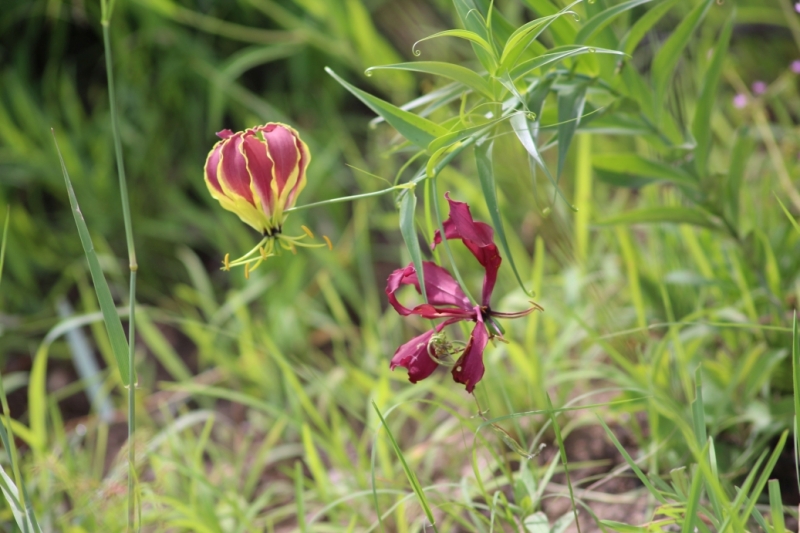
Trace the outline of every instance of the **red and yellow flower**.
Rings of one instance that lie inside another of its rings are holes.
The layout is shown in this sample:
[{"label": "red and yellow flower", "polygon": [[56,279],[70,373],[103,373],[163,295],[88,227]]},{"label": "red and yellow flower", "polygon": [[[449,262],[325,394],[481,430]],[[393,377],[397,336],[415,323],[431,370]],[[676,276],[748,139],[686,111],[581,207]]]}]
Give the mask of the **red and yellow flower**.
[{"label": "red and yellow flower", "polygon": [[208,155],[205,166],[205,181],[211,196],[218,200],[222,207],[238,215],[241,220],[263,234],[263,240],[246,255],[234,261],[230,261],[227,255],[223,268],[227,270],[234,266],[244,265],[246,276],[276,250],[276,243],[285,249],[294,251],[296,246],[326,246],[299,242],[307,236],[313,238],[313,234],[303,226],[305,234],[297,237],[286,236],[282,232],[287,210],[292,208],[306,184],[306,173],[311,158],[310,151],[295,129],[280,123],[269,123],[236,133],[226,129],[216,134],[220,138]]}]

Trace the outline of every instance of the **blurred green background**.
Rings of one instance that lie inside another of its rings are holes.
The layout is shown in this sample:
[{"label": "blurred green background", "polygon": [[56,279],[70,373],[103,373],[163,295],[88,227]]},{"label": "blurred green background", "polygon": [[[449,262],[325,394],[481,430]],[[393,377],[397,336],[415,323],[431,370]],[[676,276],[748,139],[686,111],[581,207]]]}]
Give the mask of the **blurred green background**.
[{"label": "blurred green background", "polygon": [[[409,157],[387,125],[369,126],[374,114],[322,69],[327,65],[346,80],[397,105],[446,85],[440,78],[400,71],[363,73],[370,66],[416,60],[411,45],[432,33],[464,25],[448,0],[184,0],[117,1],[111,31],[122,138],[139,263],[139,437],[145,529],[160,531],[304,531],[306,518],[319,516],[319,531],[367,531],[378,524],[371,486],[389,491],[375,496],[390,531],[420,531],[424,520],[388,439],[371,442],[379,423],[370,402],[393,412],[390,425],[421,483],[431,490],[443,531],[490,531],[490,515],[510,531],[534,517],[570,516],[542,495],[564,493],[555,434],[548,427],[545,391],[558,408],[587,395],[653,477],[701,461],[689,443],[699,431],[692,403],[702,392],[703,431],[715,439],[719,484],[734,500],[735,490],[792,423],[791,319],[799,297],[800,236],[793,221],[800,208],[792,196],[800,169],[798,76],[790,65],[800,57],[800,17],[788,1],[713,3],[676,56],[659,102],[653,60],[700,1],[641,3],[594,35],[594,45],[617,50],[635,25],[661,9],[622,68],[616,57],[560,62],[557,68],[593,77],[588,102],[599,118],[580,125],[558,185],[563,201],[507,129],[493,148],[501,211],[516,265],[546,312],[506,325],[510,342],[487,350],[487,373],[477,406],[443,372],[413,387],[387,364],[397,346],[428,326],[387,313],[383,288],[389,272],[409,262],[390,195],[300,211],[286,223],[297,234],[302,223],[333,240],[335,250],[306,250],[272,259],[251,278],[218,269],[225,252],[235,257],[251,248],[259,237],[209,197],[201,172],[216,131],[278,121],[295,125],[313,152],[307,187],[298,205],[385,188]],[[50,132],[53,128],[115,299],[121,306],[128,300],[125,242],[113,148],[98,4],[89,0],[4,1],[0,14],[0,216],[10,209],[6,262],[0,289],[0,358],[33,503],[52,531],[117,531],[124,522],[118,453],[124,442],[124,399],[98,310]],[[472,203],[476,219],[491,221],[472,157],[462,156],[439,177],[438,191]],[[619,3],[600,0],[575,7],[580,20],[559,21],[539,39],[547,49],[570,44],[587,21]],[[499,28],[512,29],[563,4],[544,0],[497,0]],[[453,38],[420,43],[422,58],[481,68],[468,44]],[[576,459],[585,487],[624,462],[610,443],[607,451]],[[87,333],[83,351],[61,336],[51,345],[46,373],[37,376],[32,360],[55,325]],[[528,304],[504,258],[494,307],[516,311]],[[728,17],[734,22],[716,91],[702,100],[713,52]],[[107,392],[92,407],[74,363],[87,354],[103,367],[94,380]],[[785,450],[776,474],[787,506],[798,504],[793,453]],[[565,440],[598,425],[593,412],[580,411],[562,418]],[[695,172],[699,122],[709,124],[708,168]],[[632,475],[626,494],[650,511],[659,504]],[[470,288],[481,282],[469,256],[456,249],[458,263]],[[690,507],[689,482],[672,497],[682,525]],[[549,455],[522,460],[510,441],[530,450],[547,441]],[[541,123],[559,121],[555,88],[541,112]],[[458,100],[430,115],[438,123],[458,113]],[[492,432],[475,413],[480,407],[501,418]],[[663,214],[665,206],[693,209],[699,218]],[[471,431],[487,464],[472,465]],[[422,208],[417,221],[423,243],[431,240]],[[630,154],[667,168],[631,166]],[[645,129],[658,108],[665,118],[653,131]],[[46,390],[40,419],[30,403]],[[69,301],[74,323],[56,311]],[[544,160],[554,170],[558,154],[549,149]],[[767,506],[764,486],[750,495]],[[686,189],[677,179],[686,174],[697,182]],[[768,84],[762,95],[752,92],[758,80]],[[11,529],[11,511],[0,518]],[[486,476],[481,485],[471,466]]]}]

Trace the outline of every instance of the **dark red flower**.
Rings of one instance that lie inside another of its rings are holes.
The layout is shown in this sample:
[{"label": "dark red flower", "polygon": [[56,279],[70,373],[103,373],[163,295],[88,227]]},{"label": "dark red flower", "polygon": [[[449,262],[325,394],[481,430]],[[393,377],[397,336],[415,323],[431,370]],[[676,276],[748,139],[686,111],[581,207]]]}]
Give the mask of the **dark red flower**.
[{"label": "dark red flower", "polygon": [[[490,338],[498,335],[487,328],[486,322],[493,321],[493,317],[514,318],[526,315],[540,307],[536,306],[518,313],[499,313],[491,310],[490,301],[501,262],[497,245],[493,242],[493,228],[485,223],[473,221],[468,204],[450,199],[449,192],[446,196],[450,206],[449,218],[443,223],[445,240],[460,239],[484,268],[485,272],[480,305],[472,303],[446,269],[426,260],[422,264],[424,281],[428,302],[409,308],[402,305],[394,294],[404,285],[413,285],[421,293],[419,280],[413,263],[392,273],[387,280],[386,293],[390,303],[400,315],[406,316],[414,314],[429,319],[444,318],[448,319],[428,332],[414,338],[397,349],[391,361],[391,369],[400,366],[408,369],[409,380],[414,383],[431,375],[441,361],[438,349],[450,353],[449,345],[445,348],[438,347],[434,341],[444,327],[459,321],[469,320],[476,323],[465,347],[453,367],[452,374],[455,381],[464,384],[467,391],[471,393],[484,374],[483,353]],[[433,249],[442,242],[442,237],[437,229],[432,245]]]}]

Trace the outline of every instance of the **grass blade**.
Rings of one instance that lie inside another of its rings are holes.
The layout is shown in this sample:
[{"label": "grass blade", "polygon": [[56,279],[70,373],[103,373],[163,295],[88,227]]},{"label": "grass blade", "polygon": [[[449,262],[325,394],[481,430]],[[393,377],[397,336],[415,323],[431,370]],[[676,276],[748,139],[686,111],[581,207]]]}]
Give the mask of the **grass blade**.
[{"label": "grass blade", "polygon": [[413,489],[434,531],[438,533],[438,531],[432,511],[428,503],[424,493],[414,473],[410,468],[406,461],[402,452],[382,414],[376,404],[372,402],[373,407],[377,414],[390,439],[391,444]]},{"label": "grass blade", "polygon": [[711,119],[715,101],[718,97],[717,90],[724,60],[726,56],[733,28],[733,22],[736,16],[736,10],[734,6],[721,32],[710,63],[707,69],[705,78],[694,116],[692,131],[696,141],[695,156],[695,169],[698,176],[702,178],[705,176],[711,147],[712,134],[711,129]]},{"label": "grass blade", "polygon": [[497,198],[496,186],[492,164],[492,159],[491,152],[493,143],[487,141],[476,145],[475,152],[477,168],[484,197],[500,242],[507,257],[520,287],[528,295],[533,297],[533,295],[524,285],[519,274],[509,247],[501,215]]},{"label": "grass blade", "polygon": [[618,16],[625,12],[645,3],[652,1],[650,0],[629,0],[629,1],[607,8],[591,18],[582,26],[575,39],[576,44],[582,44],[588,42],[595,35],[602,30]]},{"label": "grass blade", "polygon": [[655,93],[653,113],[658,124],[663,110],[663,105],[669,84],[672,79],[675,68],[692,35],[715,0],[702,0],[682,21],[654,57],[651,70],[653,87]]},{"label": "grass blade", "polygon": [[421,250],[414,222],[414,218],[416,203],[416,198],[414,189],[410,188],[403,193],[400,203],[400,228],[403,239],[410,254],[416,271],[420,286],[421,293],[425,302],[428,302],[423,270]]},{"label": "grass blade", "polygon": [[792,357],[793,399],[794,405],[794,437],[796,476],[798,487],[800,491],[800,453],[797,452],[800,450],[800,435],[797,434],[800,429],[800,337],[798,333],[797,311],[795,310],[793,317],[792,330],[792,347],[791,351]]},{"label": "grass blade", "polygon": [[779,480],[773,479],[768,482],[768,487],[773,533],[784,533],[785,529],[785,525],[783,507]]},{"label": "grass blade", "polygon": [[596,224],[601,225],[656,223],[683,223],[720,230],[720,226],[715,221],[707,212],[699,208],[691,207],[664,206],[666,207],[656,207],[635,209],[597,221]]},{"label": "grass blade", "polygon": [[546,394],[546,397],[548,413],[555,435],[556,440],[558,444],[561,460],[563,464],[567,481],[568,489],[570,496],[572,508],[578,533],[581,533],[580,526],[578,519],[576,501],[575,503],[574,493],[570,477],[568,466],[568,461],[563,438],[558,424],[555,417],[555,411],[549,394]]},{"label": "grass blade", "polygon": [[128,343],[107,282],[104,275],[91,239],[88,228],[81,211],[70,179],[54,133],[53,138],[58,153],[71,207],[80,238],[89,266],[90,272],[107,331],[118,367],[123,385],[129,386],[131,382],[128,361]]},{"label": "grass blade", "polygon": [[574,84],[564,89],[559,91],[557,100],[558,116],[558,163],[556,177],[560,178],[573,135],[578,127],[585,103],[586,89],[586,84]]}]

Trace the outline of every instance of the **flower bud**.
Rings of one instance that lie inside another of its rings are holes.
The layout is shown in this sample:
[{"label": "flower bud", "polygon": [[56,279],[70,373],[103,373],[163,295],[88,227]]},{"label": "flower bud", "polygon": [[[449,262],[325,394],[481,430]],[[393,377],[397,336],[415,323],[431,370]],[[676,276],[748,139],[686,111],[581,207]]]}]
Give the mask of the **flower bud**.
[{"label": "flower bud", "polygon": [[224,208],[237,214],[240,219],[265,235],[280,233],[284,217],[284,211],[294,206],[297,196],[306,185],[306,170],[311,157],[308,148],[293,128],[281,123],[270,123],[234,133],[229,129],[216,133],[222,140],[217,143],[208,155],[205,166],[205,180],[210,193]]}]

